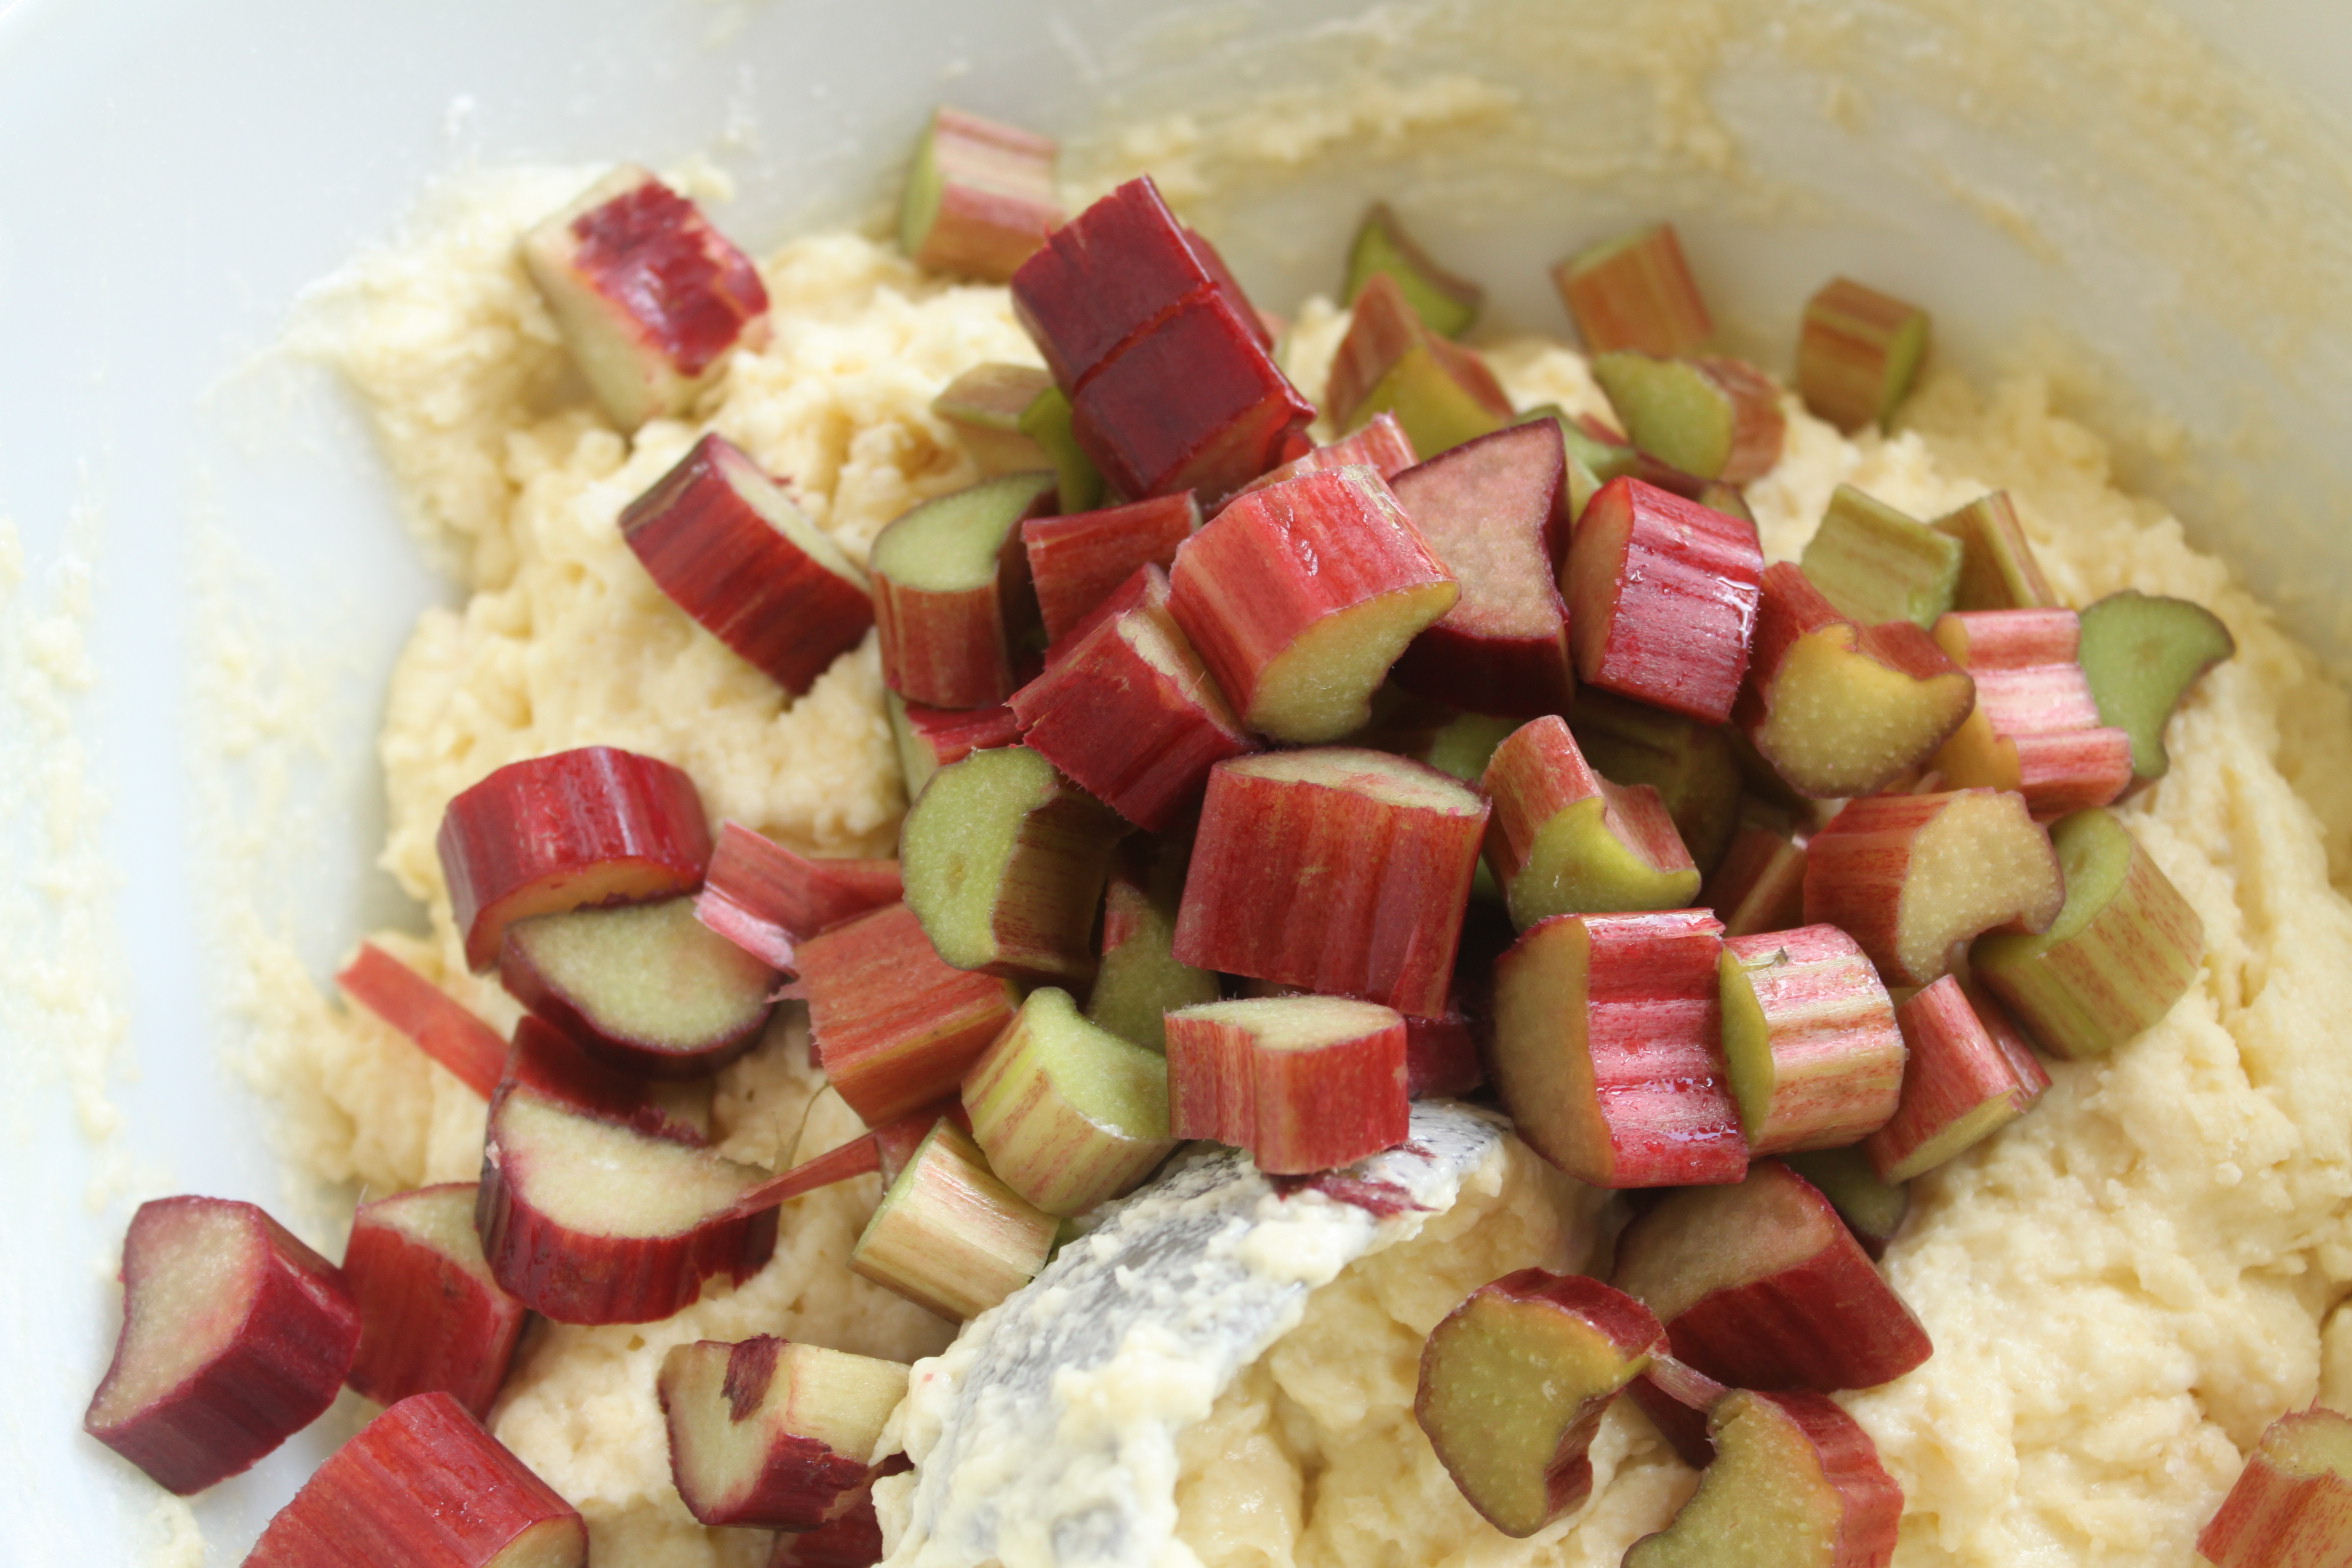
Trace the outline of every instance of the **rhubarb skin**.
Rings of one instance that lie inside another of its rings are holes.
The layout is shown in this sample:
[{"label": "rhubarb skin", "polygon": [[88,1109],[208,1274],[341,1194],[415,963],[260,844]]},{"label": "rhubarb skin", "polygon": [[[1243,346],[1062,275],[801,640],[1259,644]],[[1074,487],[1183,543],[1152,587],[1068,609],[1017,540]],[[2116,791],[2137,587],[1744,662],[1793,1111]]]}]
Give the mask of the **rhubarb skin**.
[{"label": "rhubarb skin", "polygon": [[416,1044],[425,1053],[486,1100],[495,1090],[503,1075],[507,1046],[494,1029],[433,983],[376,945],[364,942],[335,979],[347,996]]},{"label": "rhubarb skin", "polygon": [[1326,742],[1362,727],[1370,717],[1370,697],[1410,641],[1453,608],[1460,590],[1386,485],[1368,466],[1314,472],[1240,497],[1182,546],[1171,574],[1170,610],[1247,726],[1276,739],[1304,744]]},{"label": "rhubarb skin", "polygon": [[1724,923],[1727,938],[1788,929],[1803,922],[1804,849],[1784,833],[1763,825],[1744,823],[1736,829],[1722,859],[1701,889],[1698,904],[1713,909]]},{"label": "rhubarb skin", "polygon": [[2061,599],[2044,574],[2006,491],[1993,491],[1940,518],[1930,526],[1962,542],[1962,563],[1952,608],[1958,611],[1973,611],[2040,608],[2061,605]]},{"label": "rhubarb skin", "polygon": [[1257,741],[1244,729],[1167,608],[1165,580],[1155,580],[1147,601],[1094,625],[1075,645],[1059,651],[1043,672],[1008,701],[1022,728],[1022,741],[1099,800],[1147,831],[1164,831],[1197,803],[1214,764],[1257,749]]},{"label": "rhubarb skin", "polygon": [[961,1097],[975,1138],[999,1177],[1041,1210],[1059,1216],[1073,1216],[1139,1185],[1176,1146],[1169,1132],[1168,1067],[1158,1054],[1086,1021],[1066,991],[1046,986],[1030,994],[1020,1013],[966,1074]]},{"label": "rhubarb skin", "polygon": [[1343,1167],[1405,1140],[1410,1124],[1404,1019],[1392,1008],[1343,998],[1303,995],[1206,1003],[1169,1014],[1166,1021],[1169,1127],[1177,1139],[1208,1138],[1247,1150],[1260,1170],[1270,1174],[1305,1174]]},{"label": "rhubarb skin", "polygon": [[549,306],[566,347],[604,409],[623,430],[634,430],[650,418],[684,415],[723,372],[733,350],[762,348],[770,338],[769,300],[754,264],[706,221],[697,207],[641,168],[623,165],[526,234],[520,250],[525,267]]},{"label": "rhubarb skin", "polygon": [[1056,1218],[1030,1204],[993,1173],[975,1141],[950,1121],[937,1124],[887,1190],[849,1258],[850,1270],[953,1322],[973,1318],[1027,1283],[1045,1264],[1060,1226]]},{"label": "rhubarb skin", "polygon": [[966,275],[992,283],[1005,283],[1064,220],[1054,189],[1057,142],[1010,125],[940,105],[918,145],[901,211],[900,240],[907,255],[925,269]]},{"label": "rhubarb skin", "polygon": [[1903,1507],[1902,1488],[1885,1469],[1866,1430],[1838,1404],[1814,1392],[1735,1390],[1716,1403],[1707,1419],[1713,1458],[1694,1493],[1666,1530],[1640,1539],[1624,1554],[1623,1568],[1884,1568],[1892,1561]]},{"label": "rhubarb skin", "polygon": [[702,1149],[687,1148],[585,1115],[533,1090],[511,1084],[492,1103],[475,1221],[485,1255],[499,1284],[534,1310],[557,1322],[585,1324],[653,1322],[671,1315],[698,1298],[705,1279],[724,1274],[738,1284],[765,1266],[777,1238],[775,1213],[736,1214],[730,1206],[765,1174]]},{"label": "rhubarb skin", "polygon": [[1458,446],[1394,477],[1391,489],[1413,524],[1461,588],[1455,606],[1414,640],[1395,666],[1394,680],[1409,691],[1476,712],[1528,716],[1566,711],[1575,687],[1566,608],[1555,583],[1570,527],[1565,449],[1556,422],[1517,424]]},{"label": "rhubarb skin", "polygon": [[582,1517],[448,1395],[436,1392],[417,1395],[393,1405],[332,1454],[270,1523],[245,1561],[245,1568],[523,1568],[586,1568],[588,1537]]},{"label": "rhubarb skin", "polygon": [[1850,1145],[1886,1126],[1907,1099],[1906,1042],[1910,1039],[1880,978],[1854,939],[1833,926],[1817,925],[1726,940],[1720,966],[1725,1057],[1752,1156]]},{"label": "rhubarb skin", "polygon": [[739,1342],[700,1341],[675,1345],[664,1355],[655,1388],[665,1418],[673,1479],[690,1513],[705,1526],[757,1527],[796,1531],[816,1528],[871,1478],[867,1457],[880,1439],[887,1416],[905,1396],[909,1369],[901,1363],[761,1335]]},{"label": "rhubarb skin", "polygon": [[1037,345],[1058,386],[1073,392],[1131,341],[1187,301],[1219,291],[1220,278],[1203,261],[1183,226],[1169,210],[1148,175],[1121,185],[1052,233],[1010,280],[1015,315]]},{"label": "rhubarb skin", "polygon": [[1577,674],[1589,684],[1713,725],[1729,719],[1749,667],[1765,564],[1752,526],[1629,477],[1603,485],[1579,518],[1564,574]]},{"label": "rhubarb skin", "polygon": [[1502,1100],[1528,1145],[1567,1173],[1595,1186],[1622,1188],[1736,1183],[1749,1165],[1720,1052],[1719,923],[1702,909],[1662,913],[1557,916],[1531,927],[1496,964],[1491,1072]]},{"label": "rhubarb skin", "polygon": [[1841,615],[1793,563],[1779,562],[1763,570],[1749,673],[1731,717],[1783,784],[1802,795],[1830,799],[1874,794],[1929,758],[1966,718],[1974,702],[1974,683],[1916,625],[1904,620],[1864,627]]},{"label": "rhubarb skin", "polygon": [[1361,428],[1337,441],[1314,448],[1251,481],[1240,493],[1295,479],[1309,473],[1356,464],[1371,466],[1389,481],[1421,462],[1412,442],[1392,413],[1380,412]]},{"label": "rhubarb skin", "polygon": [[1432,455],[1499,429],[1512,421],[1514,410],[1506,392],[1478,354],[1429,329],[1392,276],[1378,273],[1369,280],[1353,303],[1349,329],[1334,354],[1325,399],[1341,428],[1356,426],[1384,412],[1392,414],[1420,453]]},{"label": "rhubarb skin", "polygon": [[2045,931],[2058,915],[2066,893],[2058,856],[2018,795],[1981,789],[1927,794],[1866,797],[1854,800],[1808,841],[1804,909],[1808,923],[1836,925],[1854,937],[1889,985],[1923,986],[1947,974],[1960,946],[1996,926]]},{"label": "rhubarb skin", "polygon": [[1820,288],[1808,301],[1802,319],[1796,359],[1796,383],[1801,396],[1814,413],[1850,434],[1868,425],[1886,426],[1915,380],[1928,349],[1930,324],[1926,310],[1841,276]]},{"label": "rhubarb skin", "polygon": [[1877,1386],[1916,1368],[1933,1352],[1926,1331],[1878,1272],[1826,1198],[1777,1160],[1758,1160],[1742,1183],[1674,1192],[1635,1218],[1619,1239],[1614,1283],[1645,1302],[1666,1326],[1674,1357],[1729,1386],[1763,1389],[1810,1388],[1822,1392]]},{"label": "rhubarb skin", "polygon": [[1594,245],[1562,262],[1553,270],[1553,280],[1590,355],[1627,349],[1662,356],[1687,355],[1703,347],[1714,331],[1710,314],[1691,274],[1673,224],[1661,222]]},{"label": "rhubarb skin", "polygon": [[387,1407],[420,1392],[445,1391],[478,1418],[485,1417],[505,1377],[527,1318],[527,1308],[495,1282],[472,1224],[478,1193],[475,1183],[453,1183],[423,1188],[360,1204],[342,1263],[342,1278],[361,1315],[362,1335],[346,1381],[358,1393]]},{"label": "rhubarb skin", "polygon": [[1465,1096],[1483,1085],[1485,1078],[1477,1026],[1458,1004],[1437,1018],[1406,1017],[1406,1085],[1409,1098]]},{"label": "rhubarb skin", "polygon": [[954,1093],[966,1069],[1014,1016],[1021,994],[1009,980],[955,968],[940,959],[912,909],[898,902],[835,926],[800,947],[800,986],[809,1008],[814,1053],[829,1082],[870,1126],[879,1126]]},{"label": "rhubarb skin", "polygon": [[[813,1532],[779,1532],[765,1568],[873,1568],[885,1557],[882,1535],[870,1484],[844,1497],[832,1515]],[[913,1467],[902,1453],[886,1458],[875,1467],[876,1477],[901,1473]]]},{"label": "rhubarb skin", "polygon": [[2206,948],[2202,920],[2120,818],[2101,807],[2059,821],[2051,835],[2064,880],[2063,904],[2040,933],[2001,931],[1979,939],[1969,953],[1975,975],[2043,1047],[2064,1058],[2081,1059],[2105,1054],[2162,1019],[2197,978]]},{"label": "rhubarb skin", "polygon": [[2352,1541],[2352,1417],[2317,1406],[2283,1415],[2266,1428],[2224,1502],[2195,1543],[2200,1559],[2219,1568],[2324,1568],[2347,1561],[2347,1543]]},{"label": "rhubarb skin", "polygon": [[793,971],[797,944],[850,917],[900,900],[904,889],[897,860],[808,857],[733,821],[723,823],[696,906],[696,916],[702,923],[777,970]]},{"label": "rhubarb skin", "polygon": [[572,1110],[680,1144],[699,1147],[708,1144],[713,1079],[659,1081],[628,1070],[590,1052],[575,1036],[528,1012],[516,1024],[500,1085],[516,1084],[546,1096]]},{"label": "rhubarb skin", "polygon": [[2050,820],[2077,810],[2109,804],[2131,784],[2133,771],[2130,734],[2104,725],[2079,662],[2079,617],[2070,609],[2047,608],[1953,613],[1939,618],[1932,633],[1939,647],[1971,676],[1976,688],[1975,708],[1934,757],[1933,766],[1955,787],[1981,786],[2020,792],[2036,820]]},{"label": "rhubarb skin", "polygon": [[1759,371],[1741,361],[1724,358],[1660,358],[1629,351],[1597,355],[1590,368],[1635,445],[1661,462],[1699,480],[1742,485],[1769,472],[1778,461],[1785,439],[1785,421],[1776,387]]},{"label": "rhubarb skin", "polygon": [[985,708],[999,703],[1022,683],[1020,644],[1036,614],[1019,533],[1020,523],[1051,508],[1054,490],[1052,475],[1021,472],[923,502],[884,527],[868,557],[884,682],[908,702],[953,709]]},{"label": "rhubarb skin", "polygon": [[1842,613],[1863,626],[1907,619],[1925,630],[1952,607],[1966,553],[1962,543],[1848,484],[1834,490],[1822,520],[1804,548],[1800,563],[1809,580]]},{"label": "rhubarb skin", "polygon": [[1319,748],[1233,759],[1212,770],[1178,919],[1173,955],[1183,964],[1297,986],[1320,994],[1365,997],[1417,1016],[1438,1016],[1446,1010],[1465,909],[1489,806],[1475,791],[1422,764],[1356,748]]},{"label": "rhubarb skin", "polygon": [[594,905],[645,902],[692,892],[701,880],[712,849],[708,826],[694,782],[681,770],[660,760],[611,747],[591,746],[508,764],[451,799],[435,843],[468,963],[478,973],[494,967],[507,926],[516,919]]},{"label": "rhubarb skin", "polygon": [[1701,879],[1656,789],[1646,785],[1625,789],[1598,776],[1584,759],[1566,722],[1548,715],[1521,726],[1496,748],[1479,782],[1493,806],[1486,833],[1486,857],[1504,891],[1514,922],[1524,929],[1556,914],[1687,908]]},{"label": "rhubarb skin", "polygon": [[908,702],[895,692],[887,692],[884,699],[900,764],[905,796],[911,805],[937,771],[976,751],[1019,743],[1019,724],[1009,708],[1001,704],[970,710],[943,709]]},{"label": "rhubarb skin", "polygon": [[799,696],[841,655],[857,647],[874,620],[868,578],[746,454],[715,432],[704,435],[677,465],[622,511],[619,524],[626,541],[660,589],[695,621],[792,695]]},{"label": "rhubarb skin", "polygon": [[1899,1107],[1892,1118],[1864,1141],[1864,1151],[1882,1182],[1903,1183],[1953,1158],[2021,1116],[2051,1080],[2004,1016],[1997,1020],[2006,1038],[1999,1038],[1955,977],[1947,975],[1908,998],[1896,1013],[1909,1056]]},{"label": "rhubarb skin", "polygon": [[125,1235],[122,1270],[124,1318],[114,1357],[86,1412],[83,1428],[175,1494],[191,1495],[252,1466],[327,1409],[343,1381],[361,1339],[361,1314],[336,1268],[253,1204],[182,1195],[141,1204]]},{"label": "rhubarb skin", "polygon": [[1069,516],[1029,519],[1021,525],[1022,542],[1047,639],[1057,643],[1090,611],[1146,565],[1168,569],[1179,546],[1202,524],[1197,497],[1187,492]]}]

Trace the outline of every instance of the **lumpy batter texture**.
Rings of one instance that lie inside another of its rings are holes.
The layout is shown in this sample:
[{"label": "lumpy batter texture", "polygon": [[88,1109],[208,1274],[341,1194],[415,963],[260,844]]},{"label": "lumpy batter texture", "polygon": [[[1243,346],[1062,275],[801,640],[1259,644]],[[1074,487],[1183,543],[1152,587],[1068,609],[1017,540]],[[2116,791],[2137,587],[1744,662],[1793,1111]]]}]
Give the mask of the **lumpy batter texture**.
[{"label": "lumpy batter texture", "polygon": [[[1934,1336],[1936,1356],[1898,1384],[1848,1398],[1907,1493],[1899,1565],[2179,1564],[2265,1422],[2322,1391],[2322,1322],[2352,1276],[2352,1085],[2339,1028],[2352,1011],[2352,913],[2332,880],[2352,856],[2352,724],[2343,690],[2157,508],[2113,487],[2103,446],[2023,380],[1983,397],[1947,378],[1912,400],[1900,435],[1850,441],[1793,406],[1783,464],[1749,491],[1770,557],[1793,557],[1839,481],[1923,515],[2008,487],[2059,591],[2079,605],[2124,585],[2201,600],[2231,624],[2240,652],[2205,680],[2172,731],[2173,774],[2123,808],[2133,828],[2204,918],[2210,950],[2198,983],[2166,1021],[2104,1062],[2054,1065],[2055,1086],[2021,1124],[1917,1185],[1913,1217],[1885,1266]],[[502,1026],[513,1004],[461,971],[432,840],[448,797],[506,761],[594,741],[643,750],[688,769],[711,810],[815,851],[886,853],[902,806],[870,640],[792,703],[657,592],[620,540],[614,517],[709,425],[746,447],[854,557],[907,505],[977,477],[927,403],[954,373],[983,360],[1035,361],[1001,290],[925,279],[884,246],[847,234],[790,243],[762,267],[777,313],[774,345],[738,361],[697,424],[655,423],[628,442],[593,415],[513,254],[519,232],[587,182],[578,170],[482,176],[443,200],[412,241],[340,282],[334,353],[371,411],[395,479],[466,592],[461,606],[425,616],[396,672],[381,749],[392,816],[386,864],[431,913],[430,933],[396,948]],[[1184,1440],[1180,1539],[1206,1565],[1604,1564],[1669,1515],[1690,1481],[1630,1409],[1613,1414],[1594,1453],[1601,1485],[1582,1512],[1522,1543],[1497,1537],[1455,1498],[1408,1412],[1417,1342],[1436,1312],[1428,1271],[1482,1258],[1483,1202],[1348,1270]],[[764,1535],[696,1528],[671,1491],[652,1373],[669,1344],[767,1331],[904,1359],[939,1350],[951,1328],[846,1272],[842,1260],[874,1197],[871,1181],[797,1201],[769,1267],[661,1325],[536,1329],[493,1421],[499,1435],[589,1516],[600,1561],[652,1565],[762,1561]],[[286,1086],[297,1154],[319,1173],[388,1189],[475,1174],[480,1103],[377,1024],[320,1005]],[[770,1165],[838,1140],[855,1122],[814,1080],[798,1010],[788,1008],[759,1052],[723,1075],[715,1116],[724,1153]],[[1518,402],[1604,407],[1577,355],[1552,342],[1488,345]],[[1311,396],[1345,316],[1309,301],[1285,353]],[[2330,1397],[2352,1397],[2352,1331],[2329,1335]]]}]

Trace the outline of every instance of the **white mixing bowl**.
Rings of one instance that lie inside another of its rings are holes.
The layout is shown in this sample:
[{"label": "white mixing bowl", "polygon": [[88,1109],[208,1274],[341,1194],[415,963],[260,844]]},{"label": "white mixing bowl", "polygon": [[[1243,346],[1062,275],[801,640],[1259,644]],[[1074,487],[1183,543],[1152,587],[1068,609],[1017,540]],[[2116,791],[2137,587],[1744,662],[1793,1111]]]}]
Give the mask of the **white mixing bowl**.
[{"label": "white mixing bowl", "polygon": [[[146,1482],[77,1429],[116,1328],[113,1271],[124,1217],[140,1198],[183,1189],[258,1200],[331,1241],[329,1210],[287,1178],[239,1056],[252,1024],[243,958],[254,932],[283,936],[318,979],[368,925],[415,919],[371,860],[382,816],[371,743],[389,663],[420,608],[445,593],[415,553],[358,420],[321,373],[276,349],[299,293],[393,227],[436,175],[497,162],[713,159],[740,183],[720,222],[750,246],[880,209],[923,111],[942,98],[1063,134],[1098,169],[1126,125],[1269,305],[1330,285],[1344,231],[1371,193],[1399,198],[1439,250],[1491,284],[1503,325],[1563,327],[1542,268],[1576,242],[1642,215],[1676,219],[1738,343],[1782,366],[1797,302],[1832,271],[1854,271],[1933,305],[1942,355],[1980,373],[2022,356],[2054,373],[2064,402],[2113,436],[2128,481],[2167,500],[2333,659],[2352,652],[2337,606],[2352,570],[2336,510],[2352,488],[2352,138],[2323,113],[2352,66],[2352,20],[2326,0],[1505,0],[1365,9],[1353,0],[1172,7],[1162,1],[440,0],[325,6],[303,0],[0,2],[0,1052],[6,1075],[7,1266],[0,1273],[0,1561],[23,1566],[144,1561],[185,1526]],[[230,1562],[348,1424],[332,1418],[194,1505],[211,1562]]]}]

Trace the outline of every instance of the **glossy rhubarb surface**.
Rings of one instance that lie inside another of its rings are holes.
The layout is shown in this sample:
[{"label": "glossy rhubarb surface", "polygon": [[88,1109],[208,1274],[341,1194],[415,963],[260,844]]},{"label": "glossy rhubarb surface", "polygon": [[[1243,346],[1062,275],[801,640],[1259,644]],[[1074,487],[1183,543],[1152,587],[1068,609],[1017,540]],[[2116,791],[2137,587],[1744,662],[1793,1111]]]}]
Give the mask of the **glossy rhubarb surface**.
[{"label": "glossy rhubarb surface", "polygon": [[1554,268],[1553,280],[1590,354],[1627,350],[1667,356],[1693,353],[1702,347],[1714,332],[1710,314],[1693,278],[1673,224],[1660,222],[1589,246]]},{"label": "glossy rhubarb surface", "polygon": [[1342,1167],[1401,1142],[1409,1127],[1404,1019],[1389,1007],[1330,996],[1295,995],[1200,1004],[1168,1015],[1166,1023],[1170,1130],[1176,1138],[1209,1138],[1241,1148],[1268,1174],[1302,1174]]},{"label": "glossy rhubarb surface", "polygon": [[1563,574],[1578,675],[1589,684],[1711,724],[1729,719],[1750,664],[1764,568],[1753,526],[1630,478],[1605,484],[1581,515]]}]

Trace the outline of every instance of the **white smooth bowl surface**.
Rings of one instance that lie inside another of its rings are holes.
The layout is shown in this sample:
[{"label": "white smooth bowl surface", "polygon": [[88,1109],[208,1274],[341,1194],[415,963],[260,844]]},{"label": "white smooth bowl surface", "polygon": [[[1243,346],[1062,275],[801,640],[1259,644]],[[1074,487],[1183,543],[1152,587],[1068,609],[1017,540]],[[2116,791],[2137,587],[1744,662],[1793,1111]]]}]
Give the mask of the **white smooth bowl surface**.
[{"label": "white smooth bowl surface", "polygon": [[[1437,247],[1491,284],[1504,325],[1564,327],[1541,268],[1577,242],[1637,216],[1675,217],[1737,338],[1779,366],[1801,297],[1832,271],[1856,271],[1934,305],[1941,353],[1981,372],[2027,352],[2117,441],[2127,478],[2171,500],[2199,539],[2227,551],[2332,658],[2352,650],[2338,611],[2352,557],[2335,519],[2352,474],[2339,423],[2352,398],[2352,143],[2321,109],[2352,67],[2352,21],[2326,0],[1753,0],[1503,0],[1375,10],[1333,0],[1177,9],[1143,0],[991,3],[577,0],[321,5],[294,0],[0,0],[0,1071],[5,1073],[8,1262],[0,1280],[0,1563],[172,1561],[230,1563],[350,1422],[347,1408],[195,1504],[206,1556],[142,1478],[78,1431],[116,1327],[113,1267],[129,1208],[170,1190],[253,1198],[333,1248],[333,1212],[270,1153],[268,1108],[235,1066],[246,1035],[245,933],[285,935],[319,981],[364,928],[416,919],[372,861],[382,814],[371,743],[388,666],[419,610],[444,593],[411,545],[356,415],[320,373],[272,350],[303,287],[389,234],[434,177],[479,164],[713,158],[741,184],[721,223],[755,249],[816,223],[867,218],[887,199],[920,116],[941,98],[1079,139],[1075,161],[1107,168],[1101,126],[1192,113],[1221,193],[1198,210],[1254,291],[1277,309],[1332,280],[1343,235],[1368,194],[1397,196]],[[1315,134],[1317,95],[1474,80],[1516,95],[1509,128],[1485,138]],[[1287,154],[1243,153],[1212,134],[1236,106],[1286,105]]]}]

